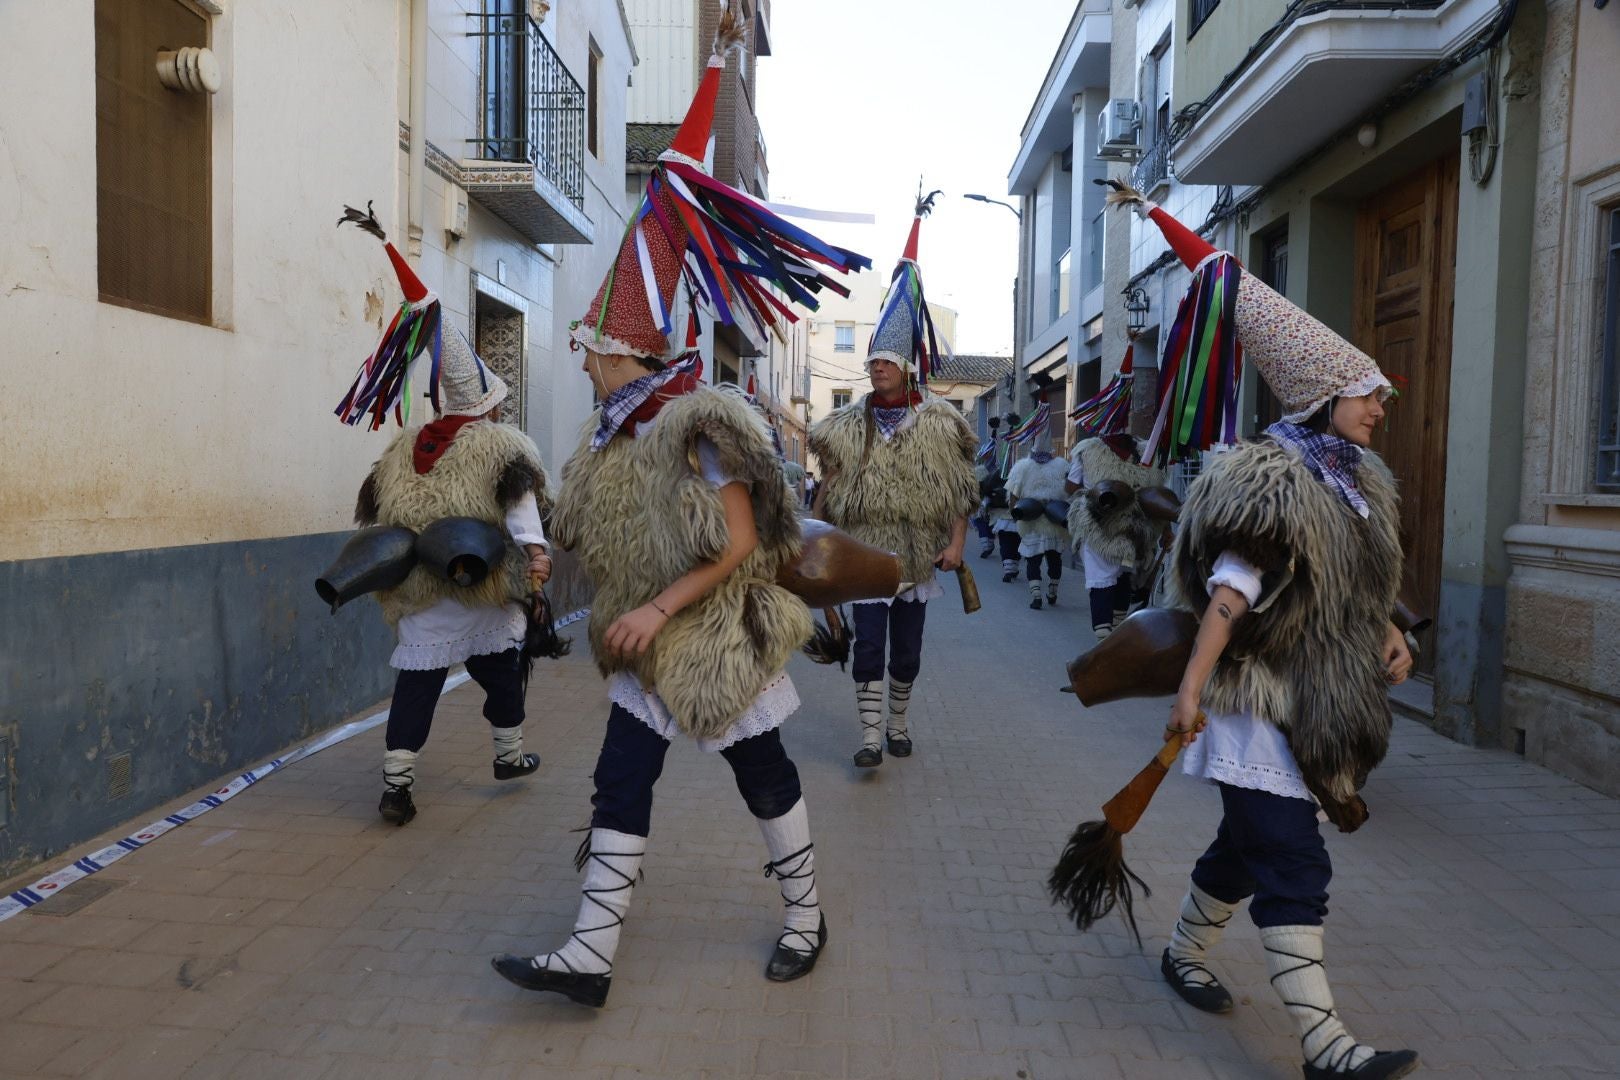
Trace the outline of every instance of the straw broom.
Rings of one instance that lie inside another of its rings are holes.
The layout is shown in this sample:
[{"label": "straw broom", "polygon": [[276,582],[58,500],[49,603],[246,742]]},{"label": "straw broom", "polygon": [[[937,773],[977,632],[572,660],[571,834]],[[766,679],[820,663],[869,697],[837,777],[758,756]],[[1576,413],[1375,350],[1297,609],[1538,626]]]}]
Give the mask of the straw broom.
[{"label": "straw broom", "polygon": [[[1141,939],[1134,915],[1134,887],[1140,887],[1143,896],[1152,895],[1149,886],[1124,862],[1123,837],[1136,825],[1183,746],[1179,735],[1172,735],[1152,760],[1102,808],[1103,820],[1081,823],[1073,832],[1047,882],[1053,903],[1063,905],[1083,932],[1118,906],[1140,948]],[[1194,731],[1202,731],[1206,718],[1200,712]]]}]

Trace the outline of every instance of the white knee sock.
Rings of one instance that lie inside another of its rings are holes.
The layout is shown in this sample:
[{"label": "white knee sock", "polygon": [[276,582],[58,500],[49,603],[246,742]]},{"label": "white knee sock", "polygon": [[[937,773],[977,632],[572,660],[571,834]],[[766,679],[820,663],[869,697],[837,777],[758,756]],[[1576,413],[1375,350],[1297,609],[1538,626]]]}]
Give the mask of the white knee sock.
[{"label": "white knee sock", "polygon": [[1018,568],[1018,564],[1016,559],[1003,559],[1003,574],[1015,574]]},{"label": "white knee sock", "polygon": [[1300,1030],[1304,1058],[1307,1064],[1334,1071],[1351,1072],[1376,1054],[1372,1048],[1357,1043],[1337,1015],[1324,967],[1323,929],[1319,926],[1294,925],[1261,928],[1259,932],[1265,951],[1270,980]]},{"label": "white knee sock", "polygon": [[1191,884],[1183,903],[1168,946],[1168,951],[1174,971],[1187,985],[1201,987],[1218,985],[1218,981],[1207,967],[1208,952],[1219,943],[1237,906],[1220,901]]},{"label": "white knee sock", "polygon": [[399,749],[385,750],[383,765],[384,778],[387,786],[393,788],[410,788],[414,782],[414,767],[419,755],[418,751]]},{"label": "white knee sock", "polygon": [[880,746],[880,731],[882,724],[882,705],[883,683],[879,681],[856,683],[858,716],[862,727],[862,740],[865,747],[876,748]]},{"label": "white knee sock", "polygon": [[809,953],[820,947],[820,908],[815,881],[813,846],[810,838],[805,801],[801,798],[785,815],[772,819],[757,819],[771,859],[766,869],[767,875],[777,877],[785,907],[784,932],[779,942],[798,952]]},{"label": "white knee sock", "polygon": [[888,697],[889,713],[887,730],[889,734],[906,735],[908,731],[907,724],[907,715],[913,682],[896,680],[891,677],[888,684]]},{"label": "white knee sock", "polygon": [[589,835],[582,887],[582,900],[574,931],[562,947],[553,952],[532,957],[531,962],[537,969],[592,974],[610,974],[624,918],[646,849],[646,838],[595,827]]},{"label": "white knee sock", "polygon": [[504,764],[513,765],[521,764],[523,760],[522,744],[523,736],[523,725],[520,723],[510,727],[492,727],[493,741],[497,761]]}]

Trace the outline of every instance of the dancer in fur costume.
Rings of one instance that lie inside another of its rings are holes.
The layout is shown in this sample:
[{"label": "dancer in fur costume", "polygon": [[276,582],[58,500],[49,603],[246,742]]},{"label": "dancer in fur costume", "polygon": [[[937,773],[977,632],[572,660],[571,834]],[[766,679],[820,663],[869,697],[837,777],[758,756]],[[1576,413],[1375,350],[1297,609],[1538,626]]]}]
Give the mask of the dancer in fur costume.
[{"label": "dancer in fur costume", "polygon": [[[439,414],[426,426],[400,431],[375,464],[359,491],[356,524],[402,526],[417,531],[445,517],[472,517],[503,529],[508,539],[506,560],[477,585],[465,589],[416,566],[399,586],[377,594],[385,618],[398,635],[390,663],[399,671],[386,728],[383,768],[385,787],[378,809],[385,821],[404,826],[418,813],[412,797],[416,761],[428,737],[435,709],[450,667],[461,662],[486,694],[484,714],[494,729],[493,775],[498,781],[529,775],[539,768],[539,755],[523,752],[525,669],[521,652],[528,626],[527,598],[549,577],[551,565],[540,514],[550,503],[547,477],[535,443],[517,427],[499,422],[499,410],[509,391],[505,383],[483,364],[458,330],[443,330],[439,303],[386,238],[369,208],[365,215],[350,209],[344,218],[383,240],[407,300],[338,412],[348,422],[381,426],[391,410],[403,423],[409,399],[405,376],[412,359],[433,348],[429,394]],[[388,352],[408,339],[413,346]]]},{"label": "dancer in fur costume", "polygon": [[[671,740],[682,734],[723,757],[770,853],[764,872],[779,879],[786,917],[764,974],[774,982],[799,978],[812,971],[828,938],[815,878],[814,851],[797,770],[783,748],[779,729],[800,702],[783,666],[813,631],[804,602],[775,584],[776,571],[802,547],[799,522],[769,430],[741,393],[706,386],[695,351],[665,362],[670,311],[680,282],[702,276],[708,297],[727,318],[746,317],[768,327],[775,317],[729,245],[748,246],[747,266],[776,268],[795,282],[770,279],[777,287],[831,284],[811,263],[839,272],[866,264],[860,256],[824,245],[693,167],[704,155],[728,40],[744,31],[732,6],[689,113],[650,181],[642,208],[585,319],[571,331],[601,404],[565,469],[552,527],[559,542],[576,552],[596,585],[589,630],[592,652],[612,700],[595,774],[590,833],[581,848],[582,898],[574,931],[555,951],[495,958],[496,972],[525,989],[558,993],[593,1007],[606,1003],[620,934],[650,834],[653,790]],[[700,189],[710,202],[685,201]]]},{"label": "dancer in fur costume", "polygon": [[[1134,497],[1117,497],[1112,501],[1086,489],[1110,484],[1128,487],[1132,493],[1164,484],[1163,470],[1137,462],[1136,440],[1121,430],[1083,440],[1076,449],[1066,485],[1071,495],[1069,522],[1074,544],[1080,551],[1085,570],[1094,634],[1102,641],[1129,609],[1146,601],[1146,575],[1153,560],[1154,548],[1165,535],[1165,526],[1150,520]],[[1136,583],[1134,575],[1143,575],[1144,579]]]},{"label": "dancer in fur costume", "polygon": [[[1045,603],[1056,607],[1064,553],[1070,545],[1068,528],[1046,512],[1039,516],[1017,522],[1020,536],[1019,556],[1024,559],[1031,598],[1029,607],[1035,610],[1042,609],[1042,562],[1046,563]],[[1050,429],[1044,428],[1036,436],[1031,454],[1014,465],[1008,474],[1006,488],[1010,503],[1030,498],[1044,505],[1054,503],[1062,504],[1066,499],[1065,480],[1069,470],[1068,459],[1052,453]]]},{"label": "dancer in fur costume", "polygon": [[[1234,384],[1243,350],[1288,411],[1258,439],[1215,456],[1188,494],[1173,555],[1176,583],[1186,604],[1202,614],[1197,639],[1165,732],[1191,745],[1184,769],[1219,786],[1224,813],[1214,841],[1198,862],[1161,965],[1164,976],[1185,1001],[1208,1012],[1230,1011],[1233,999],[1209,967],[1209,954],[1245,898],[1263,943],[1272,984],[1300,1030],[1306,1079],[1399,1077],[1417,1067],[1412,1050],[1380,1052],[1352,1037],[1337,1012],[1324,967],[1323,925],[1332,866],[1318,827],[1318,809],[1344,832],[1354,830],[1368,818],[1359,790],[1387,750],[1391,721],[1386,686],[1405,680],[1412,662],[1403,634],[1391,623],[1402,565],[1396,488],[1386,465],[1368,448],[1392,387],[1376,363],[1134,192],[1120,187],[1111,197],[1157,223],[1195,278],[1166,350],[1156,443],[1171,459],[1233,429],[1233,417],[1195,419],[1189,403]],[[1203,735],[1195,735],[1199,714],[1208,716]]]},{"label": "dancer in fur costume", "polygon": [[[934,568],[952,571],[961,564],[968,517],[980,501],[973,466],[978,444],[963,417],[949,402],[925,394],[926,380],[938,351],[917,265],[919,225],[931,206],[933,195],[918,201],[909,236],[872,334],[867,363],[873,390],[862,399],[835,411],[811,428],[809,446],[823,464],[824,480],[818,497],[820,517],[864,541],[900,554],[902,579],[917,585],[896,599],[854,604],[853,674],[863,743],[853,758],[856,767],[869,768],[882,764],[881,730],[893,757],[908,757],[914,749],[908,726],[909,699],[920,667],[926,601],[944,594]],[[883,711],[885,655],[889,677],[887,721]]]}]

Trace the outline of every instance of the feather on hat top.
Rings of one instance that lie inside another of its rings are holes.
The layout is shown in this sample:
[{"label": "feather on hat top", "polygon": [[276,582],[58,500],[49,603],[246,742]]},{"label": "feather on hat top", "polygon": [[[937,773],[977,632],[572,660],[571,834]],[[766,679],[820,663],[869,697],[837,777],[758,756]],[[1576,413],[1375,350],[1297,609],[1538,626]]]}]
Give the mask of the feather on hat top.
[{"label": "feather on hat top", "polygon": [[403,293],[403,301],[372,354],[363,361],[352,384],[335,412],[345,424],[356,425],[365,420],[370,431],[382,428],[391,412],[402,427],[408,421],[410,408],[409,373],[412,363],[425,352],[431,352],[429,395],[436,410],[440,408],[439,392],[441,371],[442,311],[437,295],[423,283],[386,236],[369,201],[365,213],[346,205],[337,225],[352,224],[382,241]]},{"label": "feather on hat top", "polygon": [[[1287,410],[1284,420],[1301,422],[1334,397],[1358,397],[1376,393],[1387,397],[1393,388],[1376,361],[1243,268],[1230,253],[1221,252],[1140,193],[1117,181],[1109,181],[1108,204],[1130,206],[1141,218],[1154,222],[1194,278],[1166,347],[1167,360],[1186,359],[1174,380],[1161,371],[1161,423],[1169,429],[1193,412],[1219,403],[1184,398],[1165,414],[1178,382],[1191,390],[1199,380],[1195,368],[1202,354],[1222,347],[1222,329],[1241,350],[1236,356],[1246,355]],[[1229,291],[1217,300],[1225,310],[1218,322],[1197,326],[1199,316],[1211,314],[1209,304],[1194,301],[1201,289],[1207,296]],[[1172,357],[1172,346],[1180,347],[1180,356]]]},{"label": "feather on hat top", "polygon": [[868,349],[868,360],[888,360],[914,376],[920,384],[926,385],[929,376],[937,370],[941,346],[924,293],[918,260],[920,228],[923,219],[932,211],[935,199],[943,192],[936,190],[925,195],[919,190],[913,221],[901,256],[897,263],[874,326]]},{"label": "feather on hat top", "polygon": [[690,107],[669,149],[660,154],[638,207],[631,215],[614,262],[584,318],[570,328],[572,343],[598,353],[636,356],[662,364],[673,327],[676,292],[683,283],[695,306],[701,302],[724,324],[747,326],[759,337],[780,332],[779,322],[798,318],[774,290],[780,290],[789,300],[814,310],[823,287],[847,296],[835,276],[869,267],[870,259],[823,241],[780,218],[763,203],[712,178],[703,167],[726,57],[743,46],[749,27],[738,4],[725,5],[710,57]]}]

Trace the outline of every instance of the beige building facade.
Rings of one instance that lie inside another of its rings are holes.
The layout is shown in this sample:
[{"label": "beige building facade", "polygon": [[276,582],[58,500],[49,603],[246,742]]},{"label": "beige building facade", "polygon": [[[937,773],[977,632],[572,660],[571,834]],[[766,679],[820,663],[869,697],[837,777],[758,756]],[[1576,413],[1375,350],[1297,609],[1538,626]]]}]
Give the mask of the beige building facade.
[{"label": "beige building facade", "polygon": [[[183,792],[266,758],[386,694],[391,637],[369,603],[327,611],[312,584],[348,536],[358,484],[395,429],[372,433],[339,424],[332,412],[401,300],[399,287],[376,240],[351,228],[333,228],[344,204],[372,205],[391,237],[441,299],[448,324],[468,334],[515,389],[507,416],[525,425],[555,469],[591,408],[589,385],[561,341],[569,314],[601,279],[591,241],[623,229],[624,90],[635,57],[617,0],[547,7],[524,0],[386,0],[326,5],[155,0],[87,0],[7,8],[0,43],[0,319],[6,334],[9,381],[5,462],[0,467],[0,686],[0,877]],[[165,84],[160,53],[193,48],[184,79]],[[544,78],[559,112],[537,108]],[[416,396],[412,424],[429,413]]]},{"label": "beige building facade", "polygon": [[1524,393],[1523,452],[1517,519],[1505,532],[1508,565],[1504,713],[1514,732],[1522,732],[1526,755],[1611,794],[1620,792],[1620,439],[1616,433],[1620,418],[1620,111],[1615,108],[1614,74],[1620,67],[1620,13],[1569,0],[1553,0],[1546,5],[1546,34],[1539,79],[1541,144],[1535,161],[1536,199],[1531,245]]}]

